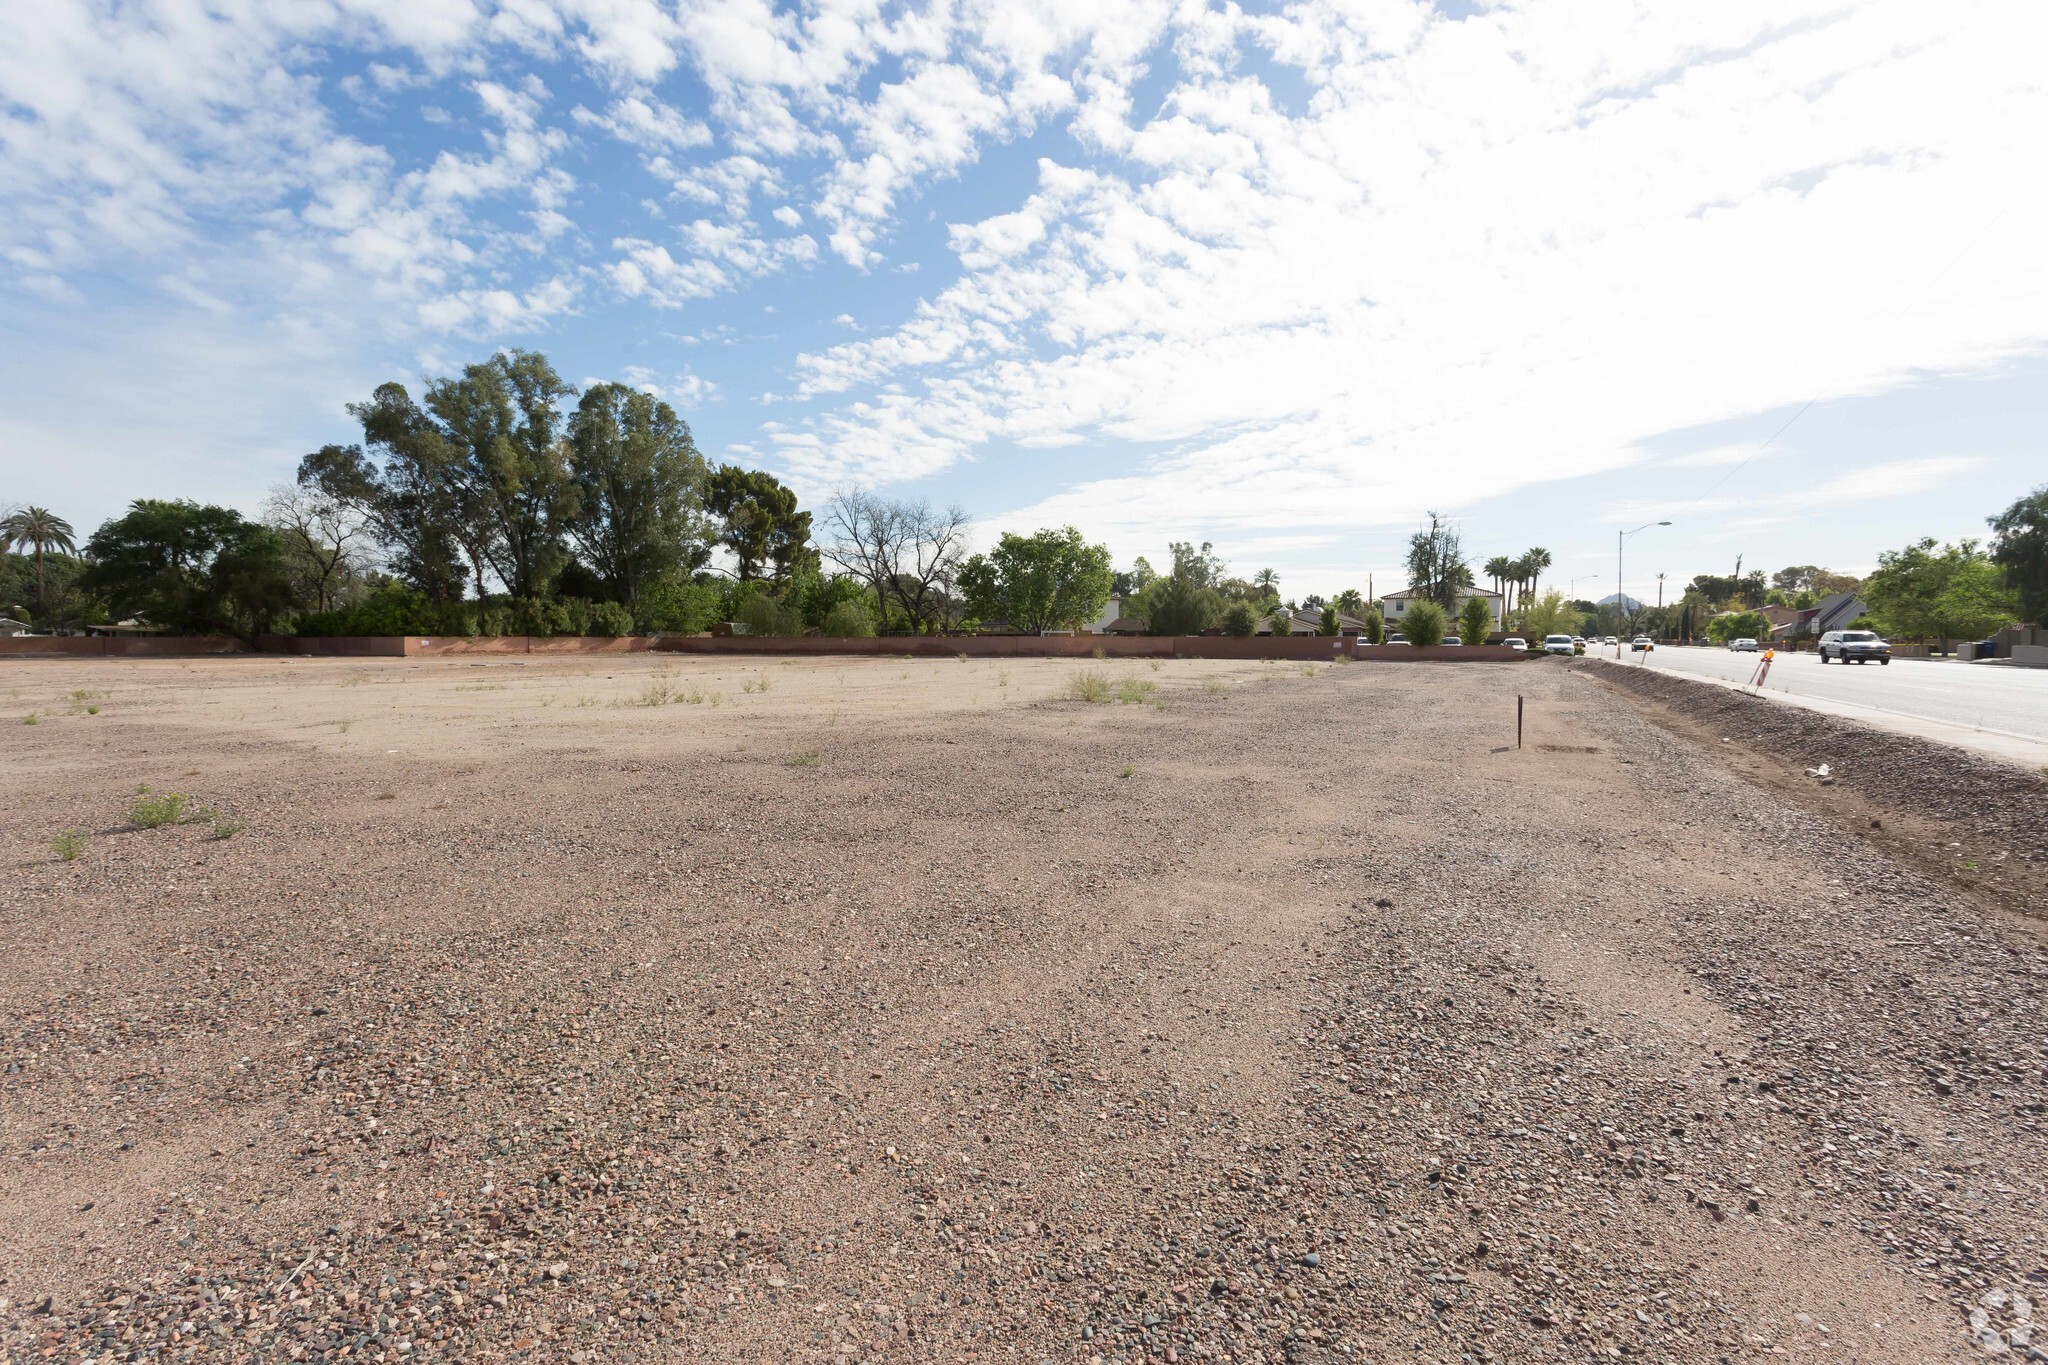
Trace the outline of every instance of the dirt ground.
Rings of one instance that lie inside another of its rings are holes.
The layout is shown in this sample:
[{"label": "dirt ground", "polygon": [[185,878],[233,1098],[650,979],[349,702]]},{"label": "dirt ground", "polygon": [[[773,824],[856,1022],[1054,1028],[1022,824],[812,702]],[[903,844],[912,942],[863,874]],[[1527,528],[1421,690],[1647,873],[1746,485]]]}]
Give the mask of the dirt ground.
[{"label": "dirt ground", "polygon": [[[2048,968],[2038,924],[1781,797],[1565,664],[596,660],[52,662],[0,664],[0,1330],[13,1360],[1264,1361],[1269,1362],[2032,1358],[2033,1303],[2048,1292]],[[199,818],[137,830],[129,812],[140,786],[189,796]],[[1130,698],[1091,705],[1063,693],[1088,668]],[[1527,745],[1513,749],[1515,694],[1528,699]]]}]

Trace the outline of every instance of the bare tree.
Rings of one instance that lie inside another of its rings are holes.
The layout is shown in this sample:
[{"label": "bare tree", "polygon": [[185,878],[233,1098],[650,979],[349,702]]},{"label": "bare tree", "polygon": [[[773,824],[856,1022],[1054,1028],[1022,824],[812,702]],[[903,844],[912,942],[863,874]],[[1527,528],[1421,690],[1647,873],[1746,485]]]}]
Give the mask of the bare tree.
[{"label": "bare tree", "polygon": [[917,631],[941,620],[952,598],[952,587],[967,547],[968,516],[957,504],[935,510],[926,500],[891,500],[869,492],[841,490],[825,508],[821,550],[827,559],[868,584],[885,616],[892,602]]},{"label": "bare tree", "polygon": [[367,517],[344,501],[305,485],[281,485],[271,491],[264,504],[264,521],[285,540],[294,574],[321,612],[334,608],[345,585],[369,565],[370,528]]}]

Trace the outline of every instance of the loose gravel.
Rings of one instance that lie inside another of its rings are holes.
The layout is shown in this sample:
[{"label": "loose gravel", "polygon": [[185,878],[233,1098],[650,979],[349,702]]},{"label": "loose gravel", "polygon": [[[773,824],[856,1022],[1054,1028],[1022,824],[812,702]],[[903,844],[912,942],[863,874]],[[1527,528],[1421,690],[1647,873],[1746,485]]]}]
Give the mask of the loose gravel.
[{"label": "loose gravel", "polygon": [[[1771,793],[1566,665],[1106,665],[1154,687],[1133,705],[1065,700],[1067,667],[920,661],[777,668],[720,707],[638,701],[715,680],[638,659],[520,673],[231,661],[149,673],[105,665],[7,669],[18,694],[104,689],[101,712],[5,730],[0,913],[0,1325],[21,1360],[1359,1361],[2048,1359],[2031,1340],[2033,1305],[2047,1290],[2047,964],[2034,925]],[[129,830],[122,817],[139,782],[244,821]],[[48,843],[72,826],[89,835],[75,862]],[[1513,748],[1516,694],[1528,701],[1526,747]]]}]

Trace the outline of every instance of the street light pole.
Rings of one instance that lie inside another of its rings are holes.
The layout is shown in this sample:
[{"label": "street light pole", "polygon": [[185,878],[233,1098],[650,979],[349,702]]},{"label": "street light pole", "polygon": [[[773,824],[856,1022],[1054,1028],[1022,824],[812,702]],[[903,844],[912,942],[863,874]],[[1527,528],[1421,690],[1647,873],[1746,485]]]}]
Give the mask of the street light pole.
[{"label": "street light pole", "polygon": [[[1653,526],[1668,526],[1672,524],[1668,519],[1651,523],[1648,523],[1628,531],[1618,532],[1617,545],[1617,587],[1616,600],[1617,612],[1624,623],[1624,631],[1630,614],[1627,611],[1625,590],[1623,584],[1623,549],[1626,538]],[[1619,657],[1619,645],[1617,645],[1617,657]]]}]

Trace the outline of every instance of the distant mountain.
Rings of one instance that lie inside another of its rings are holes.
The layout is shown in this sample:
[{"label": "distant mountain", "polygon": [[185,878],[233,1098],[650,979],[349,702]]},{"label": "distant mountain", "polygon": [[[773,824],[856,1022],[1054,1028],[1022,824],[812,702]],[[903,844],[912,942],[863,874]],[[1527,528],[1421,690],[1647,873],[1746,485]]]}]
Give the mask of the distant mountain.
[{"label": "distant mountain", "polygon": [[1614,604],[1618,598],[1623,604],[1624,613],[1632,614],[1640,611],[1644,608],[1645,604],[1624,594],[1610,594],[1599,599],[1596,605],[1605,606]]}]

